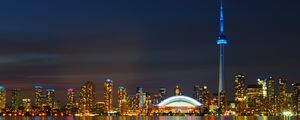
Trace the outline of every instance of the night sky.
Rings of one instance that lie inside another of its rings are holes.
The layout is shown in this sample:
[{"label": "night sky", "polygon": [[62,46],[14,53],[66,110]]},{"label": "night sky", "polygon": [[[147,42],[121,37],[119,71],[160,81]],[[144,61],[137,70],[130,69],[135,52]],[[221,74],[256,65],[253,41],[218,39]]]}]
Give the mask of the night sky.
[{"label": "night sky", "polygon": [[[46,1],[8,0],[0,2],[0,84],[6,88],[10,97],[12,88],[21,88],[23,98],[34,98],[34,85],[42,85],[46,88],[55,88],[57,92],[56,97],[63,102],[65,101],[66,88],[72,87],[78,89],[87,81],[92,81],[96,84],[97,100],[103,100],[103,82],[108,78],[114,80],[114,86],[123,85],[133,94],[138,85],[153,94],[161,87],[167,87],[169,96],[173,95],[173,88],[178,84],[182,88],[185,95],[192,96],[192,87],[196,84],[201,86],[208,85],[211,93],[217,92],[218,68],[218,47],[216,43],[218,31],[218,0],[122,0],[118,1],[112,0],[82,1],[52,0]],[[272,75],[277,79],[282,76],[288,77],[288,84],[299,82],[300,40],[299,36],[300,20],[299,0],[224,0],[225,20],[225,33],[229,42],[225,51],[225,88],[232,100],[233,90],[234,72],[246,73],[246,84],[255,84],[257,78]]]}]

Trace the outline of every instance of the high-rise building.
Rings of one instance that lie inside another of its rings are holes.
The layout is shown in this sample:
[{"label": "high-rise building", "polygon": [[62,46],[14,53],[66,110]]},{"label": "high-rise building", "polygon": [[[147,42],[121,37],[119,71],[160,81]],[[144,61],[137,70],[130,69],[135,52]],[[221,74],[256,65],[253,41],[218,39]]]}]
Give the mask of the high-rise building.
[{"label": "high-rise building", "polygon": [[113,81],[109,79],[107,79],[104,83],[104,95],[105,111],[107,113],[113,111],[112,100],[113,83]]},{"label": "high-rise building", "polygon": [[209,91],[207,86],[202,86],[204,87],[200,87],[199,90],[200,97],[199,98],[199,102],[203,104],[203,107],[208,108],[209,106],[210,98]]},{"label": "high-rise building", "polygon": [[262,92],[263,98],[266,98],[267,96],[267,83],[266,79],[258,79],[257,81],[258,85],[261,85],[262,87]]},{"label": "high-rise building", "polygon": [[287,79],[283,78],[280,78],[279,81],[279,89],[278,104],[279,102],[278,108],[279,106],[278,110],[279,110],[278,112],[282,113],[286,108],[287,110],[286,106],[287,108],[287,88],[286,90],[287,83]]},{"label": "high-rise building", "polygon": [[79,111],[82,113],[91,113],[95,105],[95,84],[89,81],[85,83],[84,86],[81,87],[79,95]]},{"label": "high-rise building", "polygon": [[146,95],[144,109],[145,110],[144,113],[146,114],[150,114],[151,111],[153,106],[152,105],[152,100],[151,95],[147,92],[146,91]]},{"label": "high-rise building", "polygon": [[261,106],[260,110],[260,114],[267,114],[269,112],[268,109],[269,106],[267,104],[267,79],[260,79],[260,77],[257,81],[258,85],[261,85],[262,87],[262,92],[261,103],[260,108]]},{"label": "high-rise building", "polygon": [[219,108],[220,111],[218,111],[222,114],[224,114],[226,112],[227,108],[226,94],[224,90],[220,93],[220,101],[219,99],[220,103]]},{"label": "high-rise building", "polygon": [[20,94],[20,90],[18,89],[13,89],[12,92],[12,100],[11,98],[12,102],[12,107],[14,110],[18,110],[18,109],[22,104],[21,95]]},{"label": "high-rise building", "polygon": [[40,108],[41,106],[42,108],[43,100],[42,98],[43,94],[43,86],[38,85],[36,86],[35,87],[35,106]]},{"label": "high-rise building", "polygon": [[135,95],[137,94],[133,95],[130,95],[129,100],[129,108],[130,112],[135,113],[139,110],[139,98]]},{"label": "high-rise building", "polygon": [[200,97],[201,97],[200,93],[200,89],[199,85],[194,85],[193,92],[193,98],[196,100],[200,102]]},{"label": "high-rise building", "polygon": [[175,93],[174,94],[175,96],[179,96],[183,94],[182,93],[181,89],[177,84],[174,90]]},{"label": "high-rise building", "polygon": [[2,86],[0,86],[0,109],[4,109],[6,106],[6,91],[4,87]]},{"label": "high-rise building", "polygon": [[27,98],[23,98],[25,99],[22,99],[22,105],[26,111],[30,111],[28,110],[31,109],[31,99]]},{"label": "high-rise building", "polygon": [[246,92],[247,102],[247,114],[260,114],[261,110],[262,99],[261,101],[261,99],[263,95],[262,92],[262,86],[260,85],[248,85]]},{"label": "high-rise building", "polygon": [[70,108],[74,108],[76,103],[76,93],[74,88],[68,88],[67,91],[67,107]]},{"label": "high-rise building", "polygon": [[244,114],[245,110],[245,86],[244,81],[245,83],[245,78],[244,74],[240,73],[236,73],[235,76],[235,98],[236,112],[239,114]]},{"label": "high-rise building", "polygon": [[126,115],[128,110],[128,95],[125,87],[123,86],[119,86],[118,89],[118,103],[119,113],[122,115]]},{"label": "high-rise building", "polygon": [[54,103],[55,99],[54,101],[55,95],[55,89],[46,89],[46,98],[47,106],[49,106],[52,110],[54,106]]},{"label": "high-rise building", "polygon": [[141,87],[137,87],[136,94],[136,98],[138,102],[137,102],[139,110],[140,113],[144,107],[146,98],[146,93],[143,92],[143,88]]},{"label": "high-rise building", "polygon": [[159,91],[160,98],[159,101],[160,102],[166,99],[167,97],[167,89],[163,87],[161,87]]},{"label": "high-rise building", "polygon": [[268,114],[271,115],[276,115],[276,103],[275,88],[275,83],[274,85],[275,81],[274,78],[270,76],[270,77],[267,78],[267,96],[265,104],[264,104],[266,109],[268,110]]},{"label": "high-rise building", "polygon": [[218,96],[218,106],[220,109],[221,105],[221,100],[220,102],[221,98],[220,98],[221,96],[221,92],[224,92],[225,94],[224,87],[224,50],[226,43],[227,45],[227,40],[225,36],[224,29],[224,23],[223,8],[223,4],[222,0],[220,0],[220,16],[219,21],[220,25],[219,34],[218,38],[217,43],[219,46],[220,53],[219,56],[219,79]]},{"label": "high-rise building", "polygon": [[296,115],[300,115],[300,84],[298,83],[294,83],[296,84],[292,84],[293,88],[293,111],[294,111]]}]

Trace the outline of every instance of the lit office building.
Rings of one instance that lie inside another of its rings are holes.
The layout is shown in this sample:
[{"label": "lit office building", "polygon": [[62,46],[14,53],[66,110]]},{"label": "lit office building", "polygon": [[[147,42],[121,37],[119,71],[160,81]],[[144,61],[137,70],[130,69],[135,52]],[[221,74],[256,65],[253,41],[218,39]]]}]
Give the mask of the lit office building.
[{"label": "lit office building", "polygon": [[235,75],[235,98],[236,112],[240,114],[242,114],[246,111],[244,111],[246,106],[245,105],[245,86],[244,81],[245,83],[245,78],[244,74],[238,73],[236,74]]},{"label": "lit office building", "polygon": [[269,106],[267,104],[267,79],[258,79],[257,81],[258,85],[261,85],[262,87],[262,94],[261,101],[260,110],[260,114],[267,114],[268,112],[268,108]]},{"label": "lit office building", "polygon": [[298,116],[300,113],[300,84],[298,83],[296,84],[292,84],[293,88],[293,110]]},{"label": "lit office building", "polygon": [[200,102],[200,97],[201,97],[200,93],[200,89],[199,85],[195,85],[193,89],[193,98],[196,100]]},{"label": "lit office building", "polygon": [[275,82],[274,78],[270,76],[270,77],[267,78],[267,96],[266,100],[265,107],[268,111],[268,114],[271,115],[276,115],[276,103],[275,88]]},{"label": "lit office building", "polygon": [[200,96],[199,97],[199,102],[202,103],[204,108],[208,108],[209,107],[209,103],[210,99],[208,87],[206,86],[202,86],[204,87],[200,87],[199,92]]},{"label": "lit office building", "polygon": [[67,91],[67,107],[70,108],[74,108],[76,104],[76,94],[75,89],[71,88],[68,88]]},{"label": "lit office building", "polygon": [[261,85],[248,85],[246,92],[247,100],[247,113],[250,114],[260,114],[261,106],[262,102],[261,101],[261,97],[263,96],[262,87]]},{"label": "lit office building", "polygon": [[15,111],[16,110],[21,106],[22,102],[21,98],[20,91],[19,89],[13,89],[12,92],[12,100],[11,98],[12,102],[12,107]]},{"label": "lit office building", "polygon": [[109,79],[107,79],[104,83],[104,98],[105,108],[105,112],[108,113],[112,111],[113,111],[112,100],[113,83],[113,81]]},{"label": "lit office building", "polygon": [[42,100],[43,94],[42,96],[43,92],[43,86],[35,86],[35,106],[40,108],[41,106],[42,108]]},{"label": "lit office building", "polygon": [[174,90],[174,94],[175,96],[179,96],[183,94],[182,93],[181,89],[177,84]]},{"label": "lit office building", "polygon": [[95,110],[96,108],[95,112],[100,115],[106,114],[104,112],[105,107],[105,103],[103,102],[96,102]]},{"label": "lit office building", "polygon": [[161,101],[159,101],[161,96],[160,95],[159,93],[153,95],[153,101],[152,99],[153,103],[153,104],[157,104]]},{"label": "lit office building", "polygon": [[81,87],[79,94],[79,111],[82,113],[91,113],[93,108],[94,108],[95,104],[95,84],[89,81],[85,83],[84,86]]},{"label": "lit office building", "polygon": [[286,106],[287,108],[287,88],[286,90],[287,83],[287,79],[282,78],[280,79],[279,80],[279,89],[278,104],[279,102],[278,107],[279,112],[278,110],[278,112],[282,113],[286,108],[287,110]]},{"label": "lit office building", "polygon": [[224,114],[227,108],[226,94],[224,90],[222,90],[220,94],[220,110],[221,114]]},{"label": "lit office building", "polygon": [[55,93],[55,89],[46,89],[46,98],[47,106],[48,106],[52,109],[54,106],[54,101]]},{"label": "lit office building", "polygon": [[25,98],[23,99],[22,100],[22,105],[27,112],[30,108],[31,110],[31,99]]},{"label": "lit office building", "polygon": [[121,86],[119,86],[118,89],[118,104],[119,112],[122,116],[123,115],[127,114],[128,108],[128,95],[125,87]]},{"label": "lit office building", "polygon": [[161,87],[159,91],[160,98],[159,101],[160,102],[166,99],[167,97],[167,89],[163,87]]},{"label": "lit office building", "polygon": [[2,86],[0,86],[0,109],[4,109],[6,106],[6,91],[4,87]]},{"label": "lit office building", "polygon": [[148,93],[146,93],[145,103],[145,107],[143,108],[145,108],[145,112],[143,113],[149,114],[151,111],[153,106],[152,105],[152,99],[150,94]]},{"label": "lit office building", "polygon": [[129,98],[129,107],[130,113],[136,113],[138,111],[139,105],[139,100],[136,95],[131,95]]}]

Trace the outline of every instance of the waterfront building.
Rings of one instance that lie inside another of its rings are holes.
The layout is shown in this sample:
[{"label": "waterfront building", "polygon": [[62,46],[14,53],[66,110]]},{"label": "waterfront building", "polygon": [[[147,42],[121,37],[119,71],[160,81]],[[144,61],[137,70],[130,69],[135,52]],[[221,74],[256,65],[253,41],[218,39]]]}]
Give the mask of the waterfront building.
[{"label": "waterfront building", "polygon": [[284,112],[287,106],[287,88],[286,90],[287,83],[287,79],[283,78],[280,78],[279,81],[279,89],[278,104],[279,102],[278,107],[278,109],[280,113]]},{"label": "waterfront building", "polygon": [[246,92],[247,100],[247,107],[246,105],[247,110],[247,114],[252,114],[250,115],[258,114],[256,115],[260,114],[261,110],[262,99],[261,101],[261,99],[263,95],[262,92],[262,86],[260,85],[248,85]]},{"label": "waterfront building", "polygon": [[25,111],[29,111],[31,108],[31,99],[27,98],[23,98],[25,99],[22,99],[22,106],[23,106]]},{"label": "waterfront building", "polygon": [[35,106],[39,108],[41,108],[43,103],[43,88],[45,87],[38,85],[36,86],[35,87]]},{"label": "waterfront building", "polygon": [[113,81],[109,79],[107,79],[104,83],[104,98],[105,108],[105,112],[108,113],[113,111],[112,100],[113,83]]},{"label": "waterfront building", "polygon": [[163,87],[162,86],[159,90],[159,96],[160,94],[159,102],[160,102],[167,98],[167,89]]},{"label": "waterfront building", "polygon": [[54,100],[55,96],[55,89],[46,89],[46,98],[47,106],[49,106],[52,110],[54,106],[54,104],[55,98]]},{"label": "waterfront building", "polygon": [[275,81],[273,77],[269,76],[267,79],[267,96],[265,106],[265,108],[267,108],[269,116],[270,115],[276,115],[277,111],[276,110],[276,103],[275,88]]},{"label": "waterfront building", "polygon": [[201,98],[200,89],[199,85],[194,85],[193,92],[193,98],[198,101],[200,102],[200,96]]},{"label": "waterfront building", "polygon": [[155,106],[155,109],[153,109],[154,113],[171,113],[176,115],[177,114],[194,113],[199,113],[201,108],[202,104],[196,100],[190,97],[184,96],[172,96],[159,103],[159,104]]},{"label": "waterfront building", "polygon": [[12,106],[13,110],[18,110],[18,109],[22,104],[21,96],[20,91],[19,89],[12,89],[12,99],[11,97],[12,102]]},{"label": "waterfront building", "polygon": [[174,95],[177,96],[181,96],[182,94],[181,88],[177,85],[176,86],[174,90]]},{"label": "waterfront building", "polygon": [[74,88],[68,88],[67,91],[67,102],[66,106],[69,108],[75,108],[76,104],[76,92]]},{"label": "waterfront building", "polygon": [[202,86],[204,87],[200,87],[199,92],[200,90],[199,95],[200,93],[199,102],[202,103],[204,108],[209,108],[209,104],[210,98],[209,91],[207,86]]},{"label": "waterfront building", "polygon": [[128,110],[128,94],[125,87],[121,86],[119,86],[118,89],[118,103],[119,113],[122,115],[126,115]]},{"label": "waterfront building", "polygon": [[85,83],[84,86],[81,87],[79,94],[79,109],[80,113],[92,113],[92,111],[95,105],[95,84],[89,81]]},{"label": "waterfront building", "polygon": [[296,115],[300,115],[300,84],[298,83],[294,83],[296,84],[292,84],[293,88],[293,110]]},{"label": "waterfront building", "polygon": [[6,105],[6,91],[4,87],[2,86],[0,86],[0,109],[5,109]]},{"label": "waterfront building", "polygon": [[234,80],[235,86],[235,94],[234,92],[236,109],[235,111],[239,114],[244,114],[246,112],[245,109],[246,106],[245,101],[245,83],[244,85],[245,79],[245,75],[241,73],[236,73],[235,76],[235,82]]}]

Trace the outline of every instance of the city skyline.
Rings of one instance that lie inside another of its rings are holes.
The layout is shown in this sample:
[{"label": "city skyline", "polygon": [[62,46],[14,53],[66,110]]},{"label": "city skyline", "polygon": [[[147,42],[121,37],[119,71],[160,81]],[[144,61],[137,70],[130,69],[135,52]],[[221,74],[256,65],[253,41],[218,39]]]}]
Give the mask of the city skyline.
[{"label": "city skyline", "polygon": [[[1,85],[11,89],[15,88],[22,89],[25,95],[33,97],[32,91],[34,85],[42,85],[48,88],[57,88],[58,96],[64,95],[63,89],[72,87],[79,88],[87,81],[92,81],[97,85],[96,94],[103,94],[102,80],[109,78],[113,79],[117,84],[128,86],[130,94],[134,91],[136,86],[140,86],[152,92],[156,92],[156,88],[163,87],[170,89],[179,84],[188,96],[192,96],[190,86],[194,84],[212,86],[218,81],[218,51],[215,43],[218,15],[216,1],[170,2],[166,2],[156,5],[154,1],[149,3],[139,1],[122,7],[121,3],[102,2],[93,4],[85,3],[88,7],[82,5],[76,2],[72,3],[69,8],[75,11],[70,11],[63,7],[70,4],[61,2],[57,10],[53,10],[56,2],[42,3],[32,3],[32,7],[28,10],[22,3],[14,4],[7,2],[0,13],[4,19],[0,22],[1,30],[0,40],[2,40],[0,61]],[[258,1],[244,2],[227,0],[226,4],[227,33],[231,42],[230,47],[226,48],[227,52],[226,60],[225,87],[231,96],[233,92],[234,73],[239,72],[247,73],[246,84],[256,83],[256,79],[264,76],[273,75],[275,79],[283,76],[289,78],[288,84],[295,83],[300,77],[297,73],[299,66],[298,62],[300,58],[297,53],[300,49],[295,45],[300,41],[296,41],[299,26],[297,13],[291,6],[296,5],[299,1],[292,1],[296,4],[282,4],[278,1]],[[210,91],[214,93],[218,90],[209,86]],[[284,17],[275,17],[274,13],[279,14]],[[103,6],[98,8],[99,4],[113,7],[112,8]],[[112,9],[112,13],[104,11]]]}]

